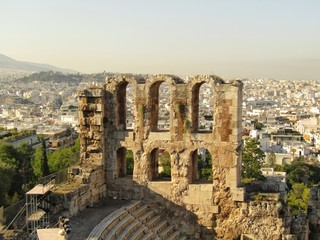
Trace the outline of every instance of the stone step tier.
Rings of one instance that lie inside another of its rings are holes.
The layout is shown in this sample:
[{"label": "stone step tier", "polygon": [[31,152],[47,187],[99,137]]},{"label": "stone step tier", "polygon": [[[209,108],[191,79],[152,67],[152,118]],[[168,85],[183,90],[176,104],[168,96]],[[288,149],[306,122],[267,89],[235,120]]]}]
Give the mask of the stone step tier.
[{"label": "stone step tier", "polygon": [[168,224],[167,220],[163,219],[162,216],[158,215],[148,206],[141,203],[141,201],[131,201],[130,203],[115,211],[100,222],[92,231],[86,240],[164,240],[179,240],[188,239],[183,234]]}]

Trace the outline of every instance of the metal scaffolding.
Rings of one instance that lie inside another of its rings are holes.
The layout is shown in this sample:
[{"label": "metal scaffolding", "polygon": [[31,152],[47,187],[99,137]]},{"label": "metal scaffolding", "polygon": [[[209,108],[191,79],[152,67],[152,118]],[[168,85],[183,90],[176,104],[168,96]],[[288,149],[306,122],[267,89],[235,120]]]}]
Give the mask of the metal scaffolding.
[{"label": "metal scaffolding", "polygon": [[47,184],[43,185],[39,184],[32,189],[26,193],[26,212],[27,230],[30,236],[30,239],[37,239],[36,229],[47,228],[49,225],[49,209],[50,205],[49,202],[49,198],[50,190],[54,185],[53,180]]}]

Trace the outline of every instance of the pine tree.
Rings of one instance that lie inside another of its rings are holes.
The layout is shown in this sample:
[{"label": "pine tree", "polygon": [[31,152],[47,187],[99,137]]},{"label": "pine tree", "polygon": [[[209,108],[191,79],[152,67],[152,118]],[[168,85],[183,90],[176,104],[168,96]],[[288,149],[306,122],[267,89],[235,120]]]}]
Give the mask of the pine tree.
[{"label": "pine tree", "polygon": [[263,164],[265,156],[264,152],[259,148],[259,143],[256,139],[252,138],[246,140],[245,146],[242,153],[242,178],[263,180],[264,178],[261,171],[262,164]]},{"label": "pine tree", "polygon": [[39,178],[49,175],[50,171],[49,172],[48,160],[46,150],[46,144],[44,139],[42,137],[41,139],[41,143],[42,141],[41,147],[37,148],[35,152],[35,156],[32,165],[34,172],[35,176],[36,176]]}]

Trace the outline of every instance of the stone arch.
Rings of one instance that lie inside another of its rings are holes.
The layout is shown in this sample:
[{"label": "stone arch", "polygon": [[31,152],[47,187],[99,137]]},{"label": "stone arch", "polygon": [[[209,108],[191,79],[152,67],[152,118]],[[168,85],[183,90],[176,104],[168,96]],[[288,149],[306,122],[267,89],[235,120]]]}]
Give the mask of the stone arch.
[{"label": "stone arch", "polygon": [[[211,130],[213,123],[212,119],[213,117],[213,99],[214,89],[213,87],[216,80],[213,76],[209,76],[203,77],[197,76],[191,80],[189,84],[189,88],[191,93],[190,99],[191,98],[190,104],[191,110],[191,132],[199,132],[200,128],[200,117],[207,112],[209,113],[207,118],[211,116],[211,120],[209,119],[205,120],[205,117],[203,116],[202,126],[202,130],[212,131]],[[209,106],[205,106],[204,101],[204,95],[209,96],[210,98],[210,105],[210,109]],[[208,120],[212,122],[208,124],[205,124]],[[208,91],[209,88],[210,95],[204,90]]]},{"label": "stone arch", "polygon": [[201,126],[200,123],[198,126],[200,131],[212,131],[213,127],[213,119],[214,113],[213,109],[214,105],[214,94],[213,87],[210,83],[206,82],[200,86],[199,95],[199,107],[198,116],[202,116]]},{"label": "stone arch", "polygon": [[[120,178],[133,175],[134,159],[133,151],[128,149],[125,147],[121,147],[117,149],[116,154],[116,174],[117,178]],[[131,154],[130,159],[129,158],[129,153]]]},{"label": "stone arch", "polygon": [[[144,79],[125,75],[126,76],[118,76],[108,79],[107,81],[110,85],[108,90],[114,93],[115,109],[115,125],[117,130],[124,131],[130,129],[132,129],[131,124],[126,124],[130,117],[133,125],[134,122],[135,102],[136,87],[138,82],[143,82]],[[128,91],[130,91],[130,98],[128,98]],[[133,101],[129,104],[128,100]],[[130,114],[127,113],[130,112]]]},{"label": "stone arch", "polygon": [[126,130],[126,90],[128,83],[127,81],[123,81],[117,85],[116,96],[116,105],[117,107],[116,112],[117,126],[119,130]]},{"label": "stone arch", "polygon": [[200,82],[195,84],[194,84],[191,90],[191,95],[192,93],[191,100],[191,120],[192,132],[198,132],[199,122],[199,94],[201,85],[205,82]]},{"label": "stone arch", "polygon": [[134,127],[135,119],[134,114],[135,108],[134,110],[135,104],[135,97],[133,93],[133,84],[129,82],[126,87],[126,130],[132,130]]},{"label": "stone arch", "polygon": [[210,152],[207,148],[201,147],[190,152],[190,162],[188,172],[188,178],[190,183],[203,182],[212,182],[213,177],[212,162],[212,156]]},{"label": "stone arch", "polygon": [[[163,80],[157,80],[159,81],[155,81],[151,86],[150,84],[149,93],[149,102],[148,107],[149,105],[150,117],[149,121],[150,123],[150,130],[152,131],[156,131],[160,130],[158,125],[159,121],[159,116],[160,104],[165,104],[164,102],[160,102],[160,97],[159,93],[161,84],[166,83],[166,85],[169,85],[169,94],[171,97],[171,92],[170,85]],[[167,103],[167,104],[171,105],[171,99],[170,97]],[[169,122],[170,120],[171,115],[169,109]]]},{"label": "stone arch", "polygon": [[[171,181],[171,157],[168,151],[167,151],[163,148],[155,147],[157,148],[153,148],[148,157],[149,172],[148,177],[149,175],[149,180],[153,181],[157,180],[166,181]],[[169,174],[167,173],[168,169],[163,169],[169,167]]]},{"label": "stone arch", "polygon": [[129,176],[133,176],[134,166],[134,155],[132,150],[131,149],[127,149],[126,154],[126,175]]},{"label": "stone arch", "polygon": [[163,180],[171,180],[171,156],[169,153],[166,149],[159,149],[159,160],[158,158],[159,166],[159,178]]},{"label": "stone arch", "polygon": [[154,148],[150,153],[148,157],[148,162],[149,168],[148,177],[151,181],[156,179],[158,175],[158,148]]}]

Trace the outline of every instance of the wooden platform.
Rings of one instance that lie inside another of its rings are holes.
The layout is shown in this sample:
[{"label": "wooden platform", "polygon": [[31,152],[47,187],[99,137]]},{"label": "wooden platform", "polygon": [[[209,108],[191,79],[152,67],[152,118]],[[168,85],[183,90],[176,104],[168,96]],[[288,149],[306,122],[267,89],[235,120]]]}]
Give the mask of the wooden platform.
[{"label": "wooden platform", "polygon": [[25,194],[30,195],[42,195],[48,192],[54,185],[55,184],[49,184],[45,185],[39,184],[37,185]]},{"label": "wooden platform", "polygon": [[59,235],[58,231],[62,229],[56,228],[49,228],[45,229],[37,229],[37,233],[38,237],[39,240],[65,240],[65,238],[66,237]]},{"label": "wooden platform", "polygon": [[37,210],[37,211],[33,213],[28,217],[28,221],[39,221],[46,213],[46,212],[40,209]]}]

